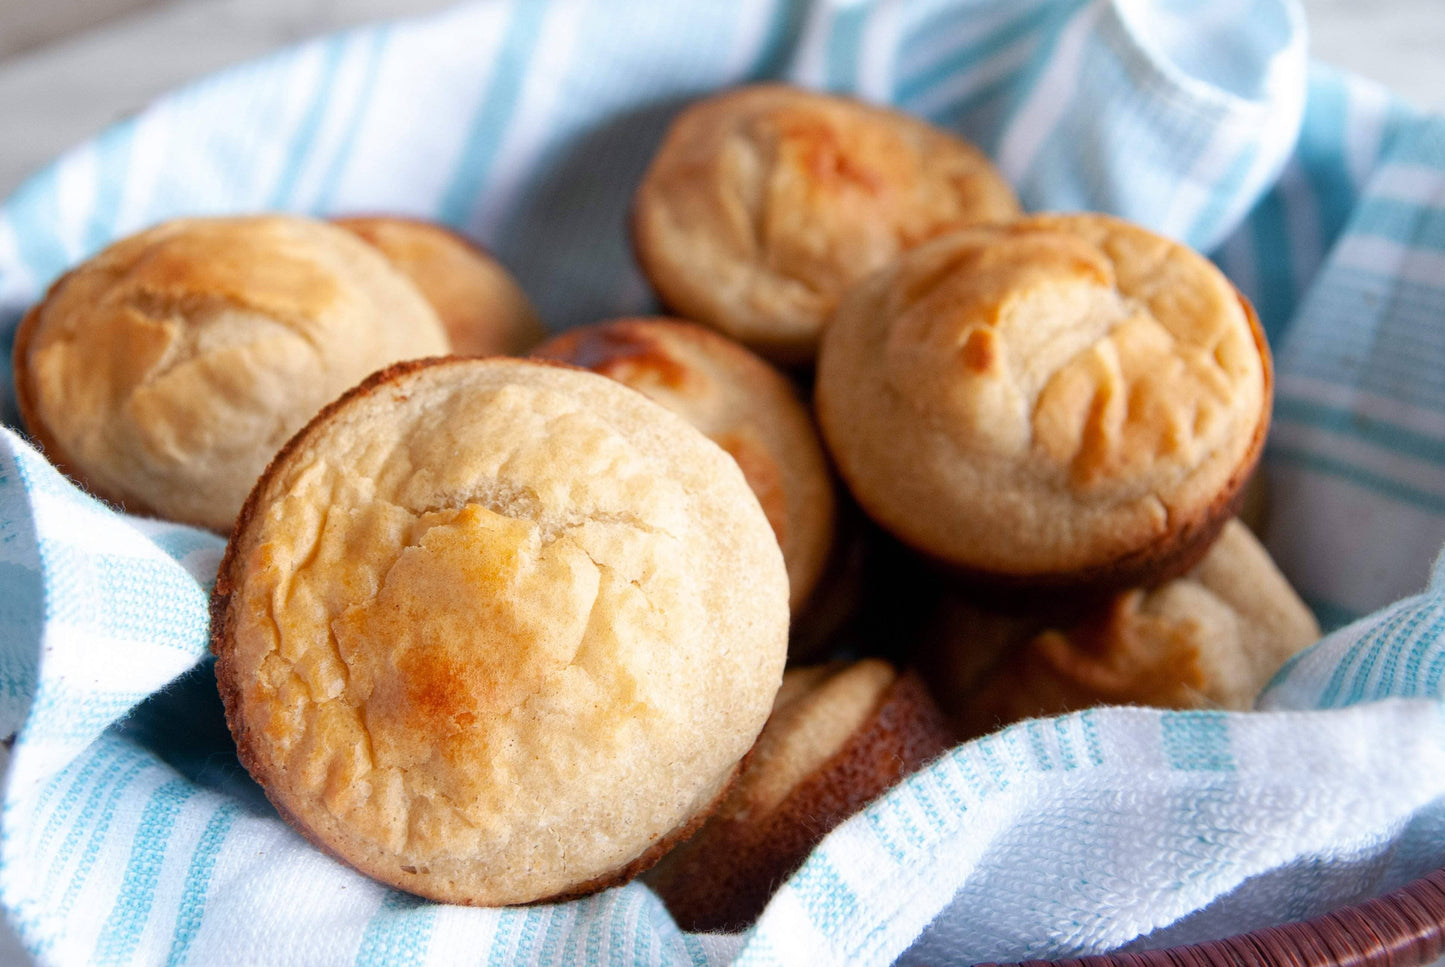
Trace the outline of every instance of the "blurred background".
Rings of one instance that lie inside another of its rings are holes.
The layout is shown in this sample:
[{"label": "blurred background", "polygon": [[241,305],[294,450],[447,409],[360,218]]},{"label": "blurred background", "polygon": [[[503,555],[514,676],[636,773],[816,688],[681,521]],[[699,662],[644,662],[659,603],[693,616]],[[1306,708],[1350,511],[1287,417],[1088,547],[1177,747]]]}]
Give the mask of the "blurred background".
[{"label": "blurred background", "polygon": [[[326,31],[363,22],[422,13],[448,5],[453,0],[0,0],[0,198],[9,194],[23,178],[59,152],[171,88],[212,71]],[[1420,104],[1445,111],[1445,0],[1303,0],[1310,24],[1313,56],[1378,80]]]},{"label": "blurred background", "polygon": [[[218,69],[330,30],[370,21],[419,14],[445,7],[455,0],[0,0],[0,199],[52,157],[170,89]],[[1445,111],[1445,0],[1303,0],[1310,27],[1312,56],[1373,79],[1422,106]],[[29,962],[0,918],[0,967]]]}]

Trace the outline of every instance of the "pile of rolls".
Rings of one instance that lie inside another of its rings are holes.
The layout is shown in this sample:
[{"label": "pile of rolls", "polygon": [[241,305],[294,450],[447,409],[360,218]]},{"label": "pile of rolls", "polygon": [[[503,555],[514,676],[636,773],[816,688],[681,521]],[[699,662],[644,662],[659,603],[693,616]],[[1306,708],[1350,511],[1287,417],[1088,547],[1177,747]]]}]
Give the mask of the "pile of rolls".
[{"label": "pile of rolls", "polygon": [[953,745],[1021,719],[1108,703],[1246,709],[1280,664],[1319,635],[1314,620],[1238,515],[1265,442],[1273,393],[1270,351],[1250,305],[1206,258],[1139,226],[1097,213],[1027,214],[984,154],[951,134],[886,108],[782,85],[757,85],[699,100],[676,117],[637,190],[629,226],[638,262],[668,314],[604,320],[551,336],[506,268],[467,238],[425,221],[383,215],[322,220],[282,214],[173,220],[119,241],[61,277],[21,322],[13,357],[20,408],[31,437],[75,482],[119,508],[229,534],[212,601],[217,684],[240,758],[286,821],[316,846],[378,881],[442,902],[501,905],[574,897],[642,876],[687,930],[740,930],[829,830]]}]

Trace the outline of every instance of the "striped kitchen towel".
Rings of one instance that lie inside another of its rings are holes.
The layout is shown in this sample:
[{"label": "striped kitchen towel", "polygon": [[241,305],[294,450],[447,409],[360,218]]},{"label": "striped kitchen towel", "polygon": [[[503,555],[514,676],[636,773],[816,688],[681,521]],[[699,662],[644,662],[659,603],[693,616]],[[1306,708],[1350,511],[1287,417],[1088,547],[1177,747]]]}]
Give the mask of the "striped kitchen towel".
[{"label": "striped kitchen towel", "polygon": [[[374,884],[316,852],[282,823],[234,758],[206,654],[208,592],[222,545],[212,534],[113,513],[73,487],[15,432],[0,428],[0,735],[13,736],[0,808],[0,906],[41,963],[517,964],[936,963],[1072,954],[1200,939],[1312,914],[1404,882],[1445,863],[1445,565],[1434,565],[1445,539],[1445,126],[1384,92],[1305,61],[1302,16],[1293,0],[1198,5],[1178,0],[749,0],[733,5],[481,0],[410,22],[362,28],[307,44],[185,88],[64,156],[0,206],[0,321],[5,333],[56,274],[115,238],[172,215],[277,208],[317,213],[388,210],[441,218],[483,241],[511,266],[554,327],[652,308],[622,227],[630,194],[669,119],[689,97],[747,79],[782,78],[895,104],[969,136],[995,156],[1030,208],[1094,208],[1123,214],[1209,251],[1258,305],[1278,354],[1277,420],[1266,461],[1272,502],[1269,547],[1332,632],[1278,675],[1254,714],[1110,708],[1022,724],[957,749],[831,834],[744,935],[683,934],[640,883],[570,903],[493,911],[434,905]],[[4,385],[5,422],[15,425],[12,391]]]}]

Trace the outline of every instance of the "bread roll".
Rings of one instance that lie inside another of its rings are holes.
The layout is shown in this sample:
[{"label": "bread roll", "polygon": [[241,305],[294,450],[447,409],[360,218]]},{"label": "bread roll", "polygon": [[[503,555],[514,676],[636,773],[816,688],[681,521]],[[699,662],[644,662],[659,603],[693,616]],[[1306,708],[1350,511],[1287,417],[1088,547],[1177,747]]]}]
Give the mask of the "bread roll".
[{"label": "bread roll", "polygon": [[955,743],[952,732],[920,680],[877,659],[792,669],[785,677],[770,718],[735,787],[701,830],[665,857],[646,879],[683,929],[698,932],[743,929],[761,913],[769,898],[828,832]]},{"label": "bread roll", "polygon": [[394,216],[353,216],[333,219],[334,223],[352,232],[382,252],[402,274],[411,279],[438,314],[450,340],[452,352],[471,356],[520,355],[545,338],[546,332],[536,312],[515,279],[499,261],[465,237],[433,222]]},{"label": "bread roll", "polygon": [[632,227],[639,263],[664,301],[676,314],[711,325],[780,363],[810,362],[839,297],[854,283],[908,249],[952,228],[1012,218],[1020,212],[1012,190],[983,154],[962,140],[904,113],[777,83],[739,88],[697,102],[677,117],[647,172],[635,198]]},{"label": "bread roll", "polygon": [[498,906],[569,897],[623,881],[654,861],[724,790],[768,715],[785,660],[788,622],[786,573],[768,522],[734,462],[687,423],[639,394],[592,373],[535,361],[453,358],[400,365],[379,373],[326,409],[285,446],[247,502],[220,569],[212,608],[217,680],[241,760],[286,819],[315,844],[381,882],[433,900]]},{"label": "bread roll", "polygon": [[118,242],[60,278],[21,323],[13,356],[17,394],[26,424],[51,460],[98,496],[130,511],[228,532],[248,492],[277,449],[324,405],[371,372],[399,360],[445,353],[449,347],[440,322],[413,285],[369,246],[337,227],[301,217],[265,216],[174,220]]},{"label": "bread roll", "polygon": [[824,437],[842,476],[867,513],[903,541],[975,580],[1000,586],[1121,588],[1181,573],[1204,552],[1234,508],[1263,446],[1269,422],[1273,371],[1264,335],[1248,304],[1210,262],[1184,247],[1115,217],[1088,215],[1034,216],[1006,226],[967,229],[913,250],[848,293],[823,339],[816,386],[817,412]]},{"label": "bread roll", "polygon": [[1068,607],[1052,615],[1018,616],[984,609],[959,597],[949,599],[936,616],[923,659],[930,686],[966,736],[979,735],[1023,718],[1057,714],[1104,704],[1134,704],[1173,708],[1248,709],[1285,661],[1320,637],[1317,622],[1246,526],[1237,520],[1228,522],[1207,555],[1187,574],[1153,589],[1137,588],[1114,594],[1093,605]]}]

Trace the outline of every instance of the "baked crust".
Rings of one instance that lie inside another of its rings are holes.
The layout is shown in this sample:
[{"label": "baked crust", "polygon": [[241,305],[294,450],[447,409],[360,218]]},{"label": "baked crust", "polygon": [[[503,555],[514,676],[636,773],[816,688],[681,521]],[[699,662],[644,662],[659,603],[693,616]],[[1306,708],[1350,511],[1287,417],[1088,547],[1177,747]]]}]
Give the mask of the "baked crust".
[{"label": "baked crust", "polygon": [[118,242],[58,279],[21,325],[13,360],[22,417],[55,464],[101,498],[130,510],[225,532],[270,456],[324,404],[369,373],[399,359],[444,353],[448,346],[439,321],[417,291],[367,244],[325,223],[287,215],[174,220]]},{"label": "baked crust", "polygon": [[983,154],[964,141],[909,115],[856,101],[779,84],[742,87],[694,103],[674,121],[635,195],[631,221],[634,245],[641,266],[664,301],[676,314],[713,326],[780,363],[808,362],[839,297],[855,282],[916,244],[960,226],[1011,219],[1020,213],[1012,190]]},{"label": "baked crust", "polygon": [[792,669],[785,677],[771,717],[731,793],[698,833],[670,853],[645,879],[683,929],[694,932],[736,931],[753,922],[781,883],[795,870],[829,831],[956,743],[955,735],[916,673],[899,674],[884,661],[868,660]]},{"label": "baked crust", "polygon": [[840,307],[823,341],[816,388],[817,414],[825,440],[843,478],[868,514],[906,543],[977,581],[1004,586],[1100,588],[1155,582],[1183,571],[1202,555],[1232,512],[1264,446],[1272,395],[1272,366],[1264,334],[1251,308],[1214,266],[1192,251],[1118,218],[1090,215],[1034,216],[1008,225],[965,230],[918,248],[855,288]]},{"label": "baked crust", "polygon": [[443,902],[498,906],[573,895],[632,875],[720,794],[760,730],[780,680],[787,635],[786,577],[775,539],[735,463],[684,421],[628,389],[593,374],[541,361],[451,358],[401,364],[376,374],[323,411],[282,449],[247,501],[222,563],[212,602],[217,681],[241,760],[287,820],[328,851],[381,882]]},{"label": "baked crust", "polygon": [[546,337],[546,330],[515,278],[493,255],[465,236],[439,224],[421,219],[383,215],[359,215],[334,218],[333,223],[353,233],[382,252],[401,273],[412,281],[435,310],[447,332],[453,353],[470,356],[521,355]]},{"label": "baked crust", "polygon": [[973,737],[1027,717],[1059,714],[1097,705],[1130,704],[1172,708],[1249,709],[1266,683],[1290,657],[1319,639],[1318,623],[1247,527],[1232,519],[1204,558],[1189,573],[1152,589],[1135,588],[1049,614],[1015,615],[989,610],[956,596],[945,601],[933,620],[922,661],[941,706],[956,718],[964,735]]},{"label": "baked crust", "polygon": [[539,346],[531,355],[576,364],[628,385],[682,416],[734,457],[759,500],[781,546],[790,582],[790,605],[795,616],[807,603],[827,562],[834,539],[835,505],[831,472],[810,416],[791,384],[780,372],[739,344],[703,327],[664,317],[615,319],[569,330]]}]

